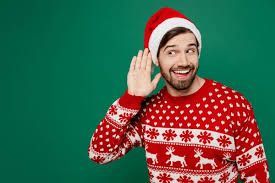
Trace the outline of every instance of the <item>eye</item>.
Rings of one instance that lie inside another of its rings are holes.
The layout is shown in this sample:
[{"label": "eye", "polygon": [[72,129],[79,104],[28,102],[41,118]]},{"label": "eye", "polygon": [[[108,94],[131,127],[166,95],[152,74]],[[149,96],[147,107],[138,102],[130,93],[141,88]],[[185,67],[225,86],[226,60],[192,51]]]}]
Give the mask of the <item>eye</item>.
[{"label": "eye", "polygon": [[173,50],[169,50],[171,51],[168,51],[168,55],[175,55],[176,53],[177,52]]},{"label": "eye", "polygon": [[196,49],[194,48],[190,48],[192,49],[188,49],[187,52],[188,53],[195,53],[196,51]]}]

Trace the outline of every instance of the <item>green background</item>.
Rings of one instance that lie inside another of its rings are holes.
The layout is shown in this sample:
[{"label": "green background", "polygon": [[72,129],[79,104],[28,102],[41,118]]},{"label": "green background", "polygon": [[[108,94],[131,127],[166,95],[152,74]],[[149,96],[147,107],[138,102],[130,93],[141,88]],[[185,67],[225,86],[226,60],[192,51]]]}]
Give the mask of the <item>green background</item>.
[{"label": "green background", "polygon": [[[0,181],[12,183],[17,182],[39,183],[54,182],[99,182],[103,183],[114,182],[146,182],[148,178],[143,148],[137,148],[131,151],[123,158],[106,165],[99,165],[89,160],[87,150],[91,135],[113,101],[122,95],[127,86],[126,78],[131,57],[136,55],[139,49],[143,49],[143,35],[145,24],[149,17],[162,6],[170,6],[184,13],[193,20],[202,33],[202,54],[200,60],[200,66],[199,75],[217,80],[241,92],[252,102],[263,139],[272,179],[275,172],[272,166],[275,160],[272,156],[275,146],[275,136],[272,132],[275,126],[274,104],[274,71],[275,13],[275,0],[235,0],[225,1],[217,0],[201,1],[197,0],[181,1],[142,0],[136,1],[129,1],[53,0],[42,1],[38,0],[0,0],[0,32],[0,81],[1,161]],[[157,92],[164,83],[160,81]]]}]

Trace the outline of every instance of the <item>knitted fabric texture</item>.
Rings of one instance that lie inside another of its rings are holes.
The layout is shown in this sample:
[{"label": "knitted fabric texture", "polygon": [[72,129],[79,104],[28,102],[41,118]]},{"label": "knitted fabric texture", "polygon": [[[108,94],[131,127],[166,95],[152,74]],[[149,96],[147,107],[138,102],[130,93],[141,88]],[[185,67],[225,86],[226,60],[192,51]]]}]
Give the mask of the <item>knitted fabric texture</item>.
[{"label": "knitted fabric texture", "polygon": [[205,82],[201,88],[193,94],[186,96],[175,97],[170,95],[165,86],[156,94],[148,97],[131,96],[127,91],[110,106],[105,116],[93,133],[88,150],[89,158],[95,162],[101,164],[105,164],[120,158],[135,147],[141,147],[145,149],[145,154],[147,163],[150,182],[155,183],[226,183],[232,182],[236,183],[239,175],[244,182],[256,182],[265,183],[270,182],[269,175],[268,165],[262,140],[251,103],[239,92],[232,89],[217,81],[205,78]]}]

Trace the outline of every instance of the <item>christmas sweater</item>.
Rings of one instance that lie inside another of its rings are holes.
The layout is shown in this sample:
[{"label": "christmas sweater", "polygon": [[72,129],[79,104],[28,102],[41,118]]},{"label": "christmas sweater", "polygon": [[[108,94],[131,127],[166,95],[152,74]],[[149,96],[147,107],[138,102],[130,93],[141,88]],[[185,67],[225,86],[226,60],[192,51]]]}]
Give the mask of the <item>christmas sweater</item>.
[{"label": "christmas sweater", "polygon": [[134,96],[130,95],[127,91],[110,106],[105,116],[99,124],[92,135],[88,149],[89,158],[93,161],[100,164],[106,164],[120,158],[135,147],[144,147],[150,182],[154,183],[237,183],[238,177],[243,181],[249,183],[265,183],[270,182],[268,165],[262,139],[255,117],[252,105],[241,93],[221,83],[211,79],[205,78],[205,82],[195,93],[185,96],[173,96],[168,93],[165,85],[158,93],[148,97]]}]

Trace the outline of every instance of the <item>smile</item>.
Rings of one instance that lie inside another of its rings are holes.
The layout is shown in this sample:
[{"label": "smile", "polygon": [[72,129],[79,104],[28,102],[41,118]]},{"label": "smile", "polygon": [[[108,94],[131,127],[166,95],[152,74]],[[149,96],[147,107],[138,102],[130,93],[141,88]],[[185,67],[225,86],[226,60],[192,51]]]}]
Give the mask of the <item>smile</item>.
[{"label": "smile", "polygon": [[184,79],[188,78],[191,74],[191,72],[192,74],[191,69],[187,69],[189,70],[176,70],[172,71],[173,75],[177,76],[175,77],[179,79]]}]

